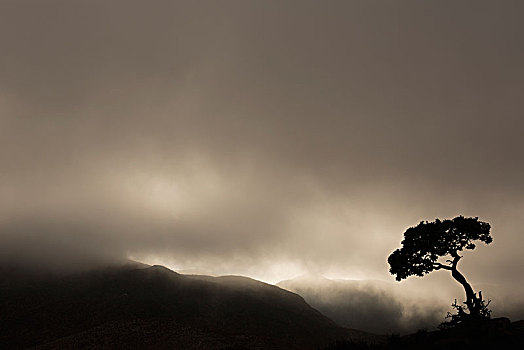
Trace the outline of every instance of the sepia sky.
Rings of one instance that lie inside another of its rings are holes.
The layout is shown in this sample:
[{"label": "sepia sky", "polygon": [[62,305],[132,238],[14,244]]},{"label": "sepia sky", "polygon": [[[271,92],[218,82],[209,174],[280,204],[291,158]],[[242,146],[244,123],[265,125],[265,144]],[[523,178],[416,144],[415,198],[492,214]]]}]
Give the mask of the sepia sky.
[{"label": "sepia sky", "polygon": [[274,282],[309,272],[339,278],[394,280],[388,273],[387,256],[399,246],[404,230],[420,221],[473,215],[492,224],[493,245],[479,247],[460,262],[469,281],[519,289],[524,271],[524,43],[523,1],[508,1],[58,1],[0,0],[0,256],[5,260],[59,268],[77,267],[129,257],[148,263],[160,263],[178,270],[219,274],[240,274]]}]

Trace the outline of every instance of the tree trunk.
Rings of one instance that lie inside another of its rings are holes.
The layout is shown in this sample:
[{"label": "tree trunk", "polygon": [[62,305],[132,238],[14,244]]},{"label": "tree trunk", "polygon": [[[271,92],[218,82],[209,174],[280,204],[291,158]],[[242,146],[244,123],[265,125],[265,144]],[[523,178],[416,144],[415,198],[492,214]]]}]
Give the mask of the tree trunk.
[{"label": "tree trunk", "polygon": [[457,270],[457,264],[461,257],[456,255],[452,263],[452,275],[463,287],[465,291],[466,295],[466,304],[470,312],[470,316],[475,317],[480,316],[480,305],[479,300],[473,290],[471,286],[467,281],[465,277]]}]

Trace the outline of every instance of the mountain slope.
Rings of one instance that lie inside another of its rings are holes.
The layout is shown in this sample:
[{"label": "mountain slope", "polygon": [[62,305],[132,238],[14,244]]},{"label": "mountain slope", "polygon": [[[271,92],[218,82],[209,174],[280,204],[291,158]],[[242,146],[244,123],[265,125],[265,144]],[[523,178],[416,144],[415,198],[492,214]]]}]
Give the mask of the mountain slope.
[{"label": "mountain slope", "polygon": [[445,311],[433,312],[434,306],[428,306],[420,311],[416,306],[406,310],[407,300],[395,287],[385,282],[369,280],[332,280],[319,276],[306,276],[279,282],[277,286],[298,294],[305,298],[306,302],[344,327],[355,328],[379,334],[406,333],[412,332],[422,328],[432,328],[440,323],[439,318],[445,315]]},{"label": "mountain slope", "polygon": [[228,276],[224,277],[191,276],[181,275],[161,266],[144,267],[129,267],[122,268],[111,268],[68,276],[36,275],[25,275],[17,272],[3,273],[0,279],[0,343],[9,348],[155,348],[218,349],[230,347],[243,348],[313,349],[343,338],[359,338],[369,336],[364,333],[343,329],[311,307],[298,295],[267,284],[243,277]]}]

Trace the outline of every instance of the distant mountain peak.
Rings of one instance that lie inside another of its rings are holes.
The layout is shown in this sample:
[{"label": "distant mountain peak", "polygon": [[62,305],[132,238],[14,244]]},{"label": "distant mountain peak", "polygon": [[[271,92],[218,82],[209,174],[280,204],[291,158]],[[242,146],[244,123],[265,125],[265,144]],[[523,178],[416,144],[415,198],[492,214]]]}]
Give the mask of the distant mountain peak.
[{"label": "distant mountain peak", "polygon": [[154,266],[146,267],[145,269],[164,272],[170,273],[174,273],[179,274],[174,271],[164,266],[160,265],[152,265]]},{"label": "distant mountain peak", "polygon": [[332,282],[333,281],[329,279],[322,275],[318,273],[308,273],[304,274],[294,278],[281,281],[276,284],[278,286],[284,286],[290,283],[295,283],[297,282],[311,284]]}]

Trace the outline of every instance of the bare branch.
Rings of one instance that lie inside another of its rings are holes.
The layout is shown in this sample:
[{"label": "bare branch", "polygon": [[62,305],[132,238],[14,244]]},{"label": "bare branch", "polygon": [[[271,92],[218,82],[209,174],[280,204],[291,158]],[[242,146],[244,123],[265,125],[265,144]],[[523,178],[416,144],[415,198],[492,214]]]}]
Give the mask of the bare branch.
[{"label": "bare branch", "polygon": [[438,270],[441,269],[452,270],[452,267],[436,262],[437,263],[433,263],[433,267]]}]

